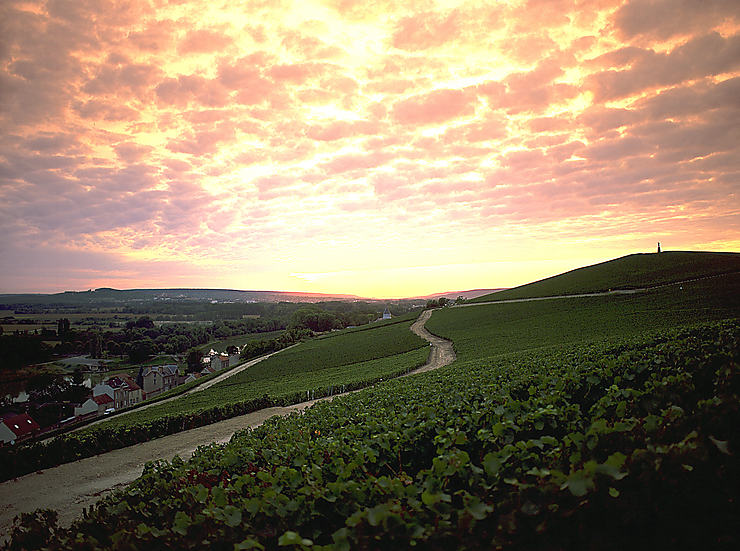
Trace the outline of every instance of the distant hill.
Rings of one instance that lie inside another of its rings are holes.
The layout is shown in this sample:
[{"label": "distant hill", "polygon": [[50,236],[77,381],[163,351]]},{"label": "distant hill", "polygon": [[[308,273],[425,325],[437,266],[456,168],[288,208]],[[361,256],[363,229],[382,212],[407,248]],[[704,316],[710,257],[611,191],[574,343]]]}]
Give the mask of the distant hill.
[{"label": "distant hill", "polygon": [[220,303],[237,302],[315,302],[337,300],[360,300],[360,297],[352,295],[267,291],[218,289],[143,289],[121,290],[109,288],[100,288],[93,290],[79,292],[74,291],[52,294],[0,294],[0,304],[18,304],[33,305],[42,304],[72,306],[113,306],[145,302],[216,302]]},{"label": "distant hill", "polygon": [[597,264],[577,269],[528,284],[476,298],[471,302],[480,302],[600,292],[612,290],[624,290],[651,287],[687,280],[740,271],[740,253],[669,251],[671,252],[634,254]]}]

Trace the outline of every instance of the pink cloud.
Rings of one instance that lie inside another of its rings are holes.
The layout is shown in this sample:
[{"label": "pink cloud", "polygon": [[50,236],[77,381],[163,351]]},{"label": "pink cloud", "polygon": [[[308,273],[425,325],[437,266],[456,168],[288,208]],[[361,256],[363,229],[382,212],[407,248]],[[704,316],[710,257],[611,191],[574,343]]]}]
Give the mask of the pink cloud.
[{"label": "pink cloud", "polygon": [[641,115],[634,110],[621,108],[608,108],[596,105],[589,108],[582,113],[578,118],[579,122],[591,128],[597,133],[602,133],[609,130],[613,130],[624,126],[628,126],[633,124],[640,120]]},{"label": "pink cloud", "polygon": [[210,154],[216,152],[221,144],[225,142],[231,142],[234,138],[234,129],[230,124],[225,124],[212,130],[202,131],[190,134],[180,139],[170,141],[167,145],[167,149],[176,153],[184,153],[196,155],[201,155]]},{"label": "pink cloud", "polygon": [[381,125],[377,122],[365,121],[350,122],[338,121],[328,125],[322,126],[314,126],[309,128],[305,135],[310,138],[321,141],[333,141],[349,137],[354,137],[362,135],[375,134],[379,133]]},{"label": "pink cloud", "polygon": [[176,32],[176,23],[171,20],[160,20],[151,22],[141,31],[133,31],[128,33],[127,40],[137,48],[146,51],[155,52],[165,50],[170,47],[173,42],[173,37]]},{"label": "pink cloud", "polygon": [[392,47],[413,51],[438,46],[453,39],[459,34],[461,25],[460,14],[455,10],[445,15],[432,12],[422,12],[404,18],[397,24],[391,40]]},{"label": "pink cloud", "polygon": [[84,92],[95,95],[102,94],[115,94],[126,89],[132,92],[140,94],[160,77],[161,71],[155,67],[143,64],[123,64],[116,63],[101,66],[94,77],[86,82],[83,87]]},{"label": "pink cloud", "polygon": [[740,35],[735,35],[725,38],[716,32],[696,37],[664,54],[647,50],[643,57],[632,64],[631,68],[619,71],[609,70],[590,75],[586,80],[587,87],[593,91],[597,101],[607,101],[628,96],[656,86],[674,85],[687,80],[720,74],[740,67]]},{"label": "pink cloud", "polygon": [[339,156],[319,166],[330,174],[339,174],[355,170],[375,168],[381,166],[394,157],[392,154],[383,152],[376,152],[368,154],[352,154]]},{"label": "pink cloud", "polygon": [[232,44],[233,40],[221,31],[214,31],[206,29],[188,31],[184,38],[179,43],[177,49],[180,54],[197,53],[206,53],[220,51],[226,48]]},{"label": "pink cloud", "polygon": [[181,75],[176,78],[168,78],[162,81],[155,89],[156,94],[163,103],[182,107],[192,103],[197,103],[202,105],[214,107],[227,105],[228,96],[225,90],[218,80],[210,80],[198,75]]},{"label": "pink cloud", "polygon": [[269,76],[278,81],[287,81],[293,83],[302,83],[312,76],[316,75],[318,68],[316,65],[309,63],[301,63],[303,64],[283,65],[276,65],[270,68],[268,71]]},{"label": "pink cloud", "polygon": [[402,124],[437,124],[453,119],[473,114],[475,109],[475,97],[466,91],[457,89],[440,89],[421,96],[417,96],[395,103],[392,110],[392,114],[395,120]]},{"label": "pink cloud", "polygon": [[506,121],[503,119],[492,119],[452,128],[445,132],[443,139],[444,143],[473,143],[485,141],[501,139],[507,137]]},{"label": "pink cloud", "polygon": [[565,117],[541,117],[530,119],[527,124],[533,132],[546,132],[563,131],[572,127],[572,119]]},{"label": "pink cloud", "polygon": [[152,151],[152,148],[148,146],[142,146],[135,143],[127,143],[122,143],[113,147],[120,160],[127,162],[132,163],[140,160]]},{"label": "pink cloud", "polygon": [[740,21],[740,5],[732,0],[630,0],[618,9],[613,20],[622,37],[631,38],[638,36],[664,40],[677,35],[683,35],[696,31],[704,31],[726,21]]}]

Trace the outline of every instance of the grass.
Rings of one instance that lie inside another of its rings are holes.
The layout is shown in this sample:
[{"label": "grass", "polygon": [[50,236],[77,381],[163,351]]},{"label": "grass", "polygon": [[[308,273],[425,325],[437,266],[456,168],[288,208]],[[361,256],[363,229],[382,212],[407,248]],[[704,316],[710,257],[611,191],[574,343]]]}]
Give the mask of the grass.
[{"label": "grass", "polygon": [[435,312],[426,327],[435,334],[452,340],[460,362],[475,362],[498,355],[553,346],[567,346],[590,342],[627,338],[648,331],[662,330],[697,322],[734,318],[740,316],[740,274],[736,273],[691,282],[678,286],[670,286],[630,295],[615,295],[558,299],[449,308]]},{"label": "grass", "polygon": [[740,271],[740,253],[684,252],[671,252],[644,254],[634,254],[572,271],[514,288],[478,297],[470,302],[483,302],[525,298],[591,293],[620,289],[621,290],[645,288],[698,278],[707,277]]},{"label": "grass", "polygon": [[[736,548],[739,540],[733,526],[738,514],[733,482],[737,482],[737,388],[738,324],[695,325],[699,322],[739,317],[740,274],[725,275],[627,296],[601,296],[441,309],[427,323],[432,331],[453,340],[459,359],[447,368],[379,385],[234,435],[229,445],[200,447],[191,460],[149,465],[141,479],[110,498],[65,533],[48,533],[70,549],[88,537],[91,546],[124,543],[131,547],[279,548],[293,543],[295,548],[350,549],[445,549],[513,549]],[[375,330],[314,341],[311,357],[322,354],[324,365],[362,358],[362,344]],[[305,375],[298,362],[287,361],[279,378]],[[424,352],[414,350],[353,365],[366,365]]]},{"label": "grass", "polygon": [[402,319],[387,323],[333,333],[324,338],[308,341],[272,356],[212,387],[177,400],[113,418],[87,430],[92,431],[111,427],[132,426],[166,416],[200,411],[264,396],[296,402],[308,392],[331,388],[336,392],[343,386],[395,376],[423,364],[429,355],[427,342],[410,332],[411,319]]}]

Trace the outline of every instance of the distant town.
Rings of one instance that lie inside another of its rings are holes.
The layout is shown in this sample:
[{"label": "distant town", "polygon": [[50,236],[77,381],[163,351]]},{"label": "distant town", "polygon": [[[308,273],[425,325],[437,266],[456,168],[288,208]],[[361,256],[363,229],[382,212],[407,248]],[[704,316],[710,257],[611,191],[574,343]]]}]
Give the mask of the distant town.
[{"label": "distant town", "polygon": [[[93,386],[85,396],[74,405],[74,415],[44,428],[28,413],[8,413],[0,415],[0,445],[11,445],[32,438],[81,425],[93,419],[111,414],[134,406],[179,386],[237,365],[240,361],[240,347],[230,346],[225,353],[212,350],[201,358],[201,370],[186,374],[181,372],[177,364],[140,366],[136,378],[124,373],[111,376]],[[93,365],[90,369],[97,372],[97,366]]]}]

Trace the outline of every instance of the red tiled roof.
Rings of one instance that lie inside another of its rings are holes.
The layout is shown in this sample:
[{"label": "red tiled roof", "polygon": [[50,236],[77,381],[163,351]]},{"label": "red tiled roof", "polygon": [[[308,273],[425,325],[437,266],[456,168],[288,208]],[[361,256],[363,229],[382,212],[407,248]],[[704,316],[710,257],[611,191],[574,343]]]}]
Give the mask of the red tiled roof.
[{"label": "red tiled roof", "polygon": [[121,378],[128,386],[130,391],[134,391],[142,389],[141,388],[130,375],[122,375]]},{"label": "red tiled roof", "polygon": [[3,421],[8,428],[18,437],[19,437],[40,429],[40,426],[26,413],[6,417]]},{"label": "red tiled roof", "polygon": [[99,405],[102,405],[113,402],[113,399],[107,394],[100,394],[102,395],[95,396],[92,398],[95,403]]}]

